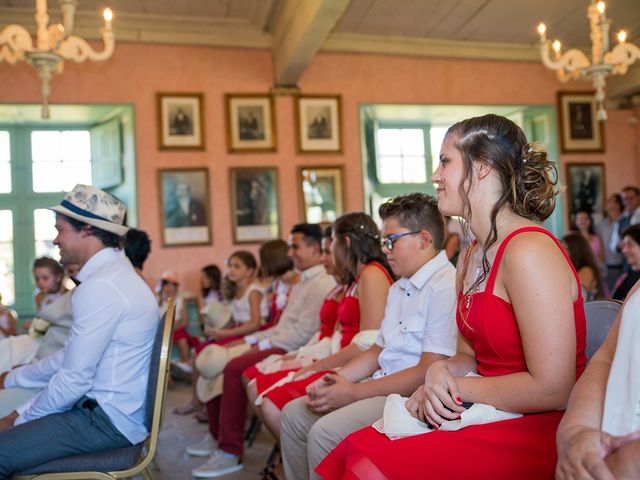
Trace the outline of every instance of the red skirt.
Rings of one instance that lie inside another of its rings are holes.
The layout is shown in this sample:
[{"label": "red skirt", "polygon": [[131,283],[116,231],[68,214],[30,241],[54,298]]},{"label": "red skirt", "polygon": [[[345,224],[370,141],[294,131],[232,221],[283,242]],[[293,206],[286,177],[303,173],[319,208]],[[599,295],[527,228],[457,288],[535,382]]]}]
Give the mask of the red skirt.
[{"label": "red skirt", "polygon": [[173,331],[173,343],[177,343],[180,339],[186,339],[190,348],[197,347],[200,343],[197,337],[190,335],[184,328],[180,328]]},{"label": "red skirt", "polygon": [[553,479],[557,459],[555,433],[564,412],[551,412],[529,415],[516,419],[469,427],[455,432],[433,432],[392,441],[382,434],[370,427],[355,432],[342,441],[316,468],[316,472],[325,479],[372,480],[430,479],[519,480]]}]

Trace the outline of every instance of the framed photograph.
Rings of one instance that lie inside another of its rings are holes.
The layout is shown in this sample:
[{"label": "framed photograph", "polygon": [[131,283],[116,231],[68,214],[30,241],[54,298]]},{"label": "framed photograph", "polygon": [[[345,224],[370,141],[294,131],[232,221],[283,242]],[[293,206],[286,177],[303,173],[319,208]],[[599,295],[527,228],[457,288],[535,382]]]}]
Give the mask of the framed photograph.
[{"label": "framed photograph", "polygon": [[276,152],[276,127],[273,100],[272,96],[265,94],[225,94],[225,99],[227,131],[227,145],[229,153],[256,152]]},{"label": "framed photograph", "polygon": [[338,153],[342,151],[341,96],[337,95],[330,96],[322,95],[305,95],[296,97],[296,104],[297,148],[299,153]]},{"label": "framed photograph", "polygon": [[205,146],[204,135],[204,101],[202,93],[166,93],[162,92],[157,94],[159,135],[159,150],[204,150]]},{"label": "framed photograph", "polygon": [[208,168],[193,168],[191,169],[163,169],[158,171],[158,189],[160,193],[161,219],[163,246],[206,245],[211,244],[211,225]]},{"label": "framed photograph", "polygon": [[232,208],[233,236],[234,243],[251,243],[280,238],[278,205],[277,198],[277,168],[231,168],[230,173],[231,203]]},{"label": "framed photograph", "polygon": [[558,92],[558,105],[561,145],[562,153],[577,153],[604,152],[604,134],[603,123],[598,121],[596,113],[597,109],[594,92]]},{"label": "framed photograph", "polygon": [[605,172],[603,163],[568,163],[566,166],[566,179],[568,194],[569,225],[571,225],[576,213],[581,210],[585,210],[592,213],[595,222],[601,220],[606,196],[605,187]]},{"label": "framed photograph", "polygon": [[331,223],[344,213],[343,200],[343,168],[338,166],[317,167],[300,167],[299,172],[299,194],[303,208],[303,221],[309,223]]}]

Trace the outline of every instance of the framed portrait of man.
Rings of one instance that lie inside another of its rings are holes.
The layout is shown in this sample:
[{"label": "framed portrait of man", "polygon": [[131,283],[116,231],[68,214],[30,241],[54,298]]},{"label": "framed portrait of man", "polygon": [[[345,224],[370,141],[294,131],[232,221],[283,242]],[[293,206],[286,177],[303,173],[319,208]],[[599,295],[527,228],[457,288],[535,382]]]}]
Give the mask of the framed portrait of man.
[{"label": "framed portrait of man", "polygon": [[232,209],[233,231],[233,243],[251,243],[280,238],[278,202],[277,195],[277,168],[266,167],[268,168],[230,168],[231,205]]},{"label": "framed portrait of man", "polygon": [[558,115],[560,130],[561,147],[562,153],[577,153],[604,152],[605,146],[603,125],[597,118],[597,106],[593,92],[558,92]]},{"label": "framed portrait of man", "polygon": [[298,173],[299,196],[301,200],[303,212],[302,221],[309,223],[331,223],[344,213],[343,200],[343,170],[342,166],[312,166],[299,168]]},{"label": "framed portrait of man", "polygon": [[204,101],[202,93],[170,93],[162,92],[157,94],[158,114],[159,150],[204,150],[205,146],[204,135]]},{"label": "framed portrait of man", "polygon": [[296,98],[296,142],[298,153],[338,153],[342,152],[341,95],[301,95]]},{"label": "framed portrait of man", "polygon": [[211,244],[211,224],[208,175],[208,168],[194,168],[190,169],[163,169],[158,171],[158,189],[160,193],[160,205],[163,246],[206,245]]},{"label": "framed portrait of man", "polygon": [[269,94],[225,94],[227,137],[227,148],[230,153],[257,152],[276,152],[276,128],[273,99]]},{"label": "framed portrait of man", "polygon": [[605,171],[603,163],[568,163],[566,166],[566,179],[568,199],[569,226],[573,223],[575,215],[578,211],[586,211],[592,214],[594,221],[598,221],[602,219],[604,208],[604,202],[606,198],[605,185]]}]

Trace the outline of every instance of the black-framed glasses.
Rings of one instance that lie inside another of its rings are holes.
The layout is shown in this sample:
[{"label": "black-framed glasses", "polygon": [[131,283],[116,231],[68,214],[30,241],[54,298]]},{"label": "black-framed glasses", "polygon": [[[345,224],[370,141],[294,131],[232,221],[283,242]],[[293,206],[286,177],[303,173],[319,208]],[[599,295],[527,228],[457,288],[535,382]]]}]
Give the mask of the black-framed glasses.
[{"label": "black-framed glasses", "polygon": [[396,241],[404,236],[413,235],[420,233],[422,231],[411,231],[409,232],[399,233],[390,235],[383,237],[381,242],[381,246],[389,250],[389,251],[393,250],[393,247]]}]

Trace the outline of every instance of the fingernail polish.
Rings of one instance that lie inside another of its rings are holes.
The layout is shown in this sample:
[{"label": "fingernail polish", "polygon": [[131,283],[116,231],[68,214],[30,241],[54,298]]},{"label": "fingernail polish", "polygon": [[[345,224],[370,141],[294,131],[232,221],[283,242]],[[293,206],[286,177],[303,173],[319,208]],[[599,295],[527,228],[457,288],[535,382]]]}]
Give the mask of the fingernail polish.
[{"label": "fingernail polish", "polygon": [[456,402],[460,404],[462,403],[461,397],[457,396],[459,397],[456,397]]}]

